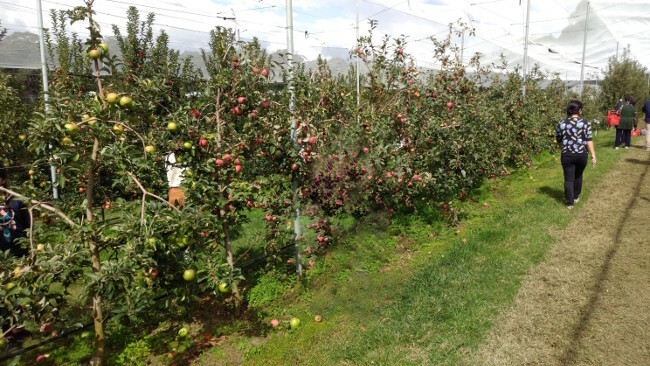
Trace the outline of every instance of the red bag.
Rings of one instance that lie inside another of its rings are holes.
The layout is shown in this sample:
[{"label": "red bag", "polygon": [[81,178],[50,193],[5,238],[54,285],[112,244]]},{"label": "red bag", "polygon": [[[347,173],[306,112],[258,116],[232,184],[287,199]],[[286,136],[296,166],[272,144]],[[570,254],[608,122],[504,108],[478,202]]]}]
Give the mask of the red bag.
[{"label": "red bag", "polygon": [[631,132],[631,136],[639,136],[639,130],[635,128],[635,130],[634,128]]},{"label": "red bag", "polygon": [[616,114],[616,111],[614,110],[610,110],[608,113],[606,120],[607,124],[610,126],[618,126],[620,121],[620,116]]}]

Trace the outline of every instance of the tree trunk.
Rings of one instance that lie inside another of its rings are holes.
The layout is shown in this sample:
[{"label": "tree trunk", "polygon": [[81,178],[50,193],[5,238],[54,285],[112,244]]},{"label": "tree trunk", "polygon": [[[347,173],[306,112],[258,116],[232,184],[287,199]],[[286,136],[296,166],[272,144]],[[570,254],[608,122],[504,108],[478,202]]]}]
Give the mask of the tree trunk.
[{"label": "tree trunk", "polygon": [[232,287],[233,294],[235,303],[235,316],[239,316],[241,309],[242,298],[238,288],[237,284],[232,276],[232,272],[234,269],[234,263],[233,254],[230,241],[229,236],[228,224],[224,221],[222,221],[222,226],[224,234],[224,246],[227,253],[227,262],[231,270],[230,282]]},{"label": "tree trunk", "polygon": [[[93,366],[103,366],[105,354],[105,337],[103,325],[103,318],[101,296],[97,295],[93,299],[93,317],[95,333],[95,339],[94,350],[90,364]],[[97,163],[96,159],[99,149],[99,142],[96,138],[94,141],[90,165],[88,172],[88,181],[86,193],[86,220],[90,225],[94,220],[92,209],[93,205],[94,185]],[[99,274],[101,269],[101,264],[99,248],[94,232],[90,240],[89,247],[91,254],[92,269],[95,274]]]}]

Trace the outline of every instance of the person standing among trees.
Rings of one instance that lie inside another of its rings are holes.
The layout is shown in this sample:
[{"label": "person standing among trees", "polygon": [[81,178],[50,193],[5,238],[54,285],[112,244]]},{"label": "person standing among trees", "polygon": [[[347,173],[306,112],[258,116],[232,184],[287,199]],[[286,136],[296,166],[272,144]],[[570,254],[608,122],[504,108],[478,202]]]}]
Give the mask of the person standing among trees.
[{"label": "person standing among trees", "polygon": [[644,119],[646,126],[645,125],[646,133],[646,144],[645,146],[646,150],[650,150],[650,98],[647,98],[642,108],[642,112],[646,114]]},{"label": "person standing among trees", "polygon": [[[17,240],[19,238],[25,237],[27,230],[30,226],[30,219],[28,211],[24,203],[0,191],[0,250],[5,251],[9,248],[14,256],[26,256],[29,252],[18,245]],[[0,187],[8,188],[8,175],[7,168],[0,162]]]},{"label": "person standing among trees", "polygon": [[561,162],[564,174],[564,189],[566,205],[568,209],[573,209],[575,203],[579,202],[583,180],[583,173],[586,167],[588,159],[588,155],[591,154],[592,165],[595,166],[597,160],[594,148],[592,131],[590,123],[582,119],[583,105],[579,100],[571,100],[568,104],[566,109],[567,117],[559,122],[556,128],[556,139],[562,150],[561,155]]},{"label": "person standing among trees", "polygon": [[620,110],[618,113],[621,118],[618,126],[616,132],[615,149],[619,150],[619,145],[624,142],[625,144],[625,148],[628,150],[631,142],[631,131],[636,125],[636,112],[635,107],[636,100],[632,97],[628,97],[626,103]]}]

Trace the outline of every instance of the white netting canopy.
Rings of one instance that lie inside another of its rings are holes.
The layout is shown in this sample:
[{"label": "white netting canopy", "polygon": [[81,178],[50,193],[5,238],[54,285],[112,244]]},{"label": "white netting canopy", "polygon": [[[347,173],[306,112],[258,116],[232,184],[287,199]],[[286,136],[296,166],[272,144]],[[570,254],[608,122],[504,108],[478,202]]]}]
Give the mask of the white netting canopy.
[{"label": "white netting canopy", "polygon": [[[432,47],[429,36],[445,37],[449,23],[464,22],[475,29],[475,36],[454,37],[453,41],[459,46],[463,45],[463,60],[467,61],[477,52],[483,56],[482,63],[499,62],[500,54],[504,55],[510,69],[523,63],[527,0],[358,0],[341,0],[305,1],[295,0],[293,10],[295,52],[308,60],[314,60],[319,54],[343,68],[350,59],[348,53],[355,45],[357,3],[359,11],[360,35],[366,35],[369,28],[368,19],[378,20],[377,35],[406,36],[409,43],[406,51],[414,55],[420,67],[437,68],[431,57]],[[610,57],[623,54],[623,50],[629,47],[631,56],[647,67],[650,56],[650,40],[646,35],[650,18],[650,0],[634,0],[623,2],[600,0],[531,0],[529,30],[529,65],[539,64],[543,69],[558,73],[562,79],[577,80],[580,76],[586,20],[588,16],[584,75],[588,79],[597,79]],[[286,30],[287,0],[198,0],[193,2],[96,0],[95,8],[104,36],[112,36],[111,24],[115,24],[124,30],[127,9],[131,4],[140,10],[142,20],[150,11],[156,14],[155,31],[165,30],[170,36],[170,47],[195,55],[202,48],[207,48],[208,32],[217,25],[235,28],[242,39],[258,38],[270,52],[287,48]],[[0,1],[0,19],[9,32],[5,40],[0,43],[0,67],[39,68],[36,0]],[[74,6],[83,5],[83,1],[65,0],[42,0],[45,28],[50,26],[49,9],[69,9]],[[81,35],[88,34],[83,25],[69,27]]]}]

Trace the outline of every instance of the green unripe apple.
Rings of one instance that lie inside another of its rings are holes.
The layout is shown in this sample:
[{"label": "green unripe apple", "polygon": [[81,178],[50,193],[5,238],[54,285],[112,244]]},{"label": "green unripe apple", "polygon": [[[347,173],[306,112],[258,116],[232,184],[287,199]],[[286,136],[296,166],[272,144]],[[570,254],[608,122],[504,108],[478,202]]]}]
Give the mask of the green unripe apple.
[{"label": "green unripe apple", "polygon": [[119,101],[121,107],[127,107],[131,106],[132,100],[129,96],[122,96]]},{"label": "green unripe apple", "polygon": [[192,269],[188,269],[184,271],[183,276],[184,280],[190,282],[188,281],[193,281],[195,277],[195,271]]},{"label": "green unripe apple", "polygon": [[117,93],[108,93],[106,96],[106,101],[111,104],[113,104],[117,103],[118,99],[118,97]]},{"label": "green unripe apple", "polygon": [[89,57],[94,60],[94,59],[98,59],[100,56],[100,51],[96,49],[93,49],[88,52]]}]

